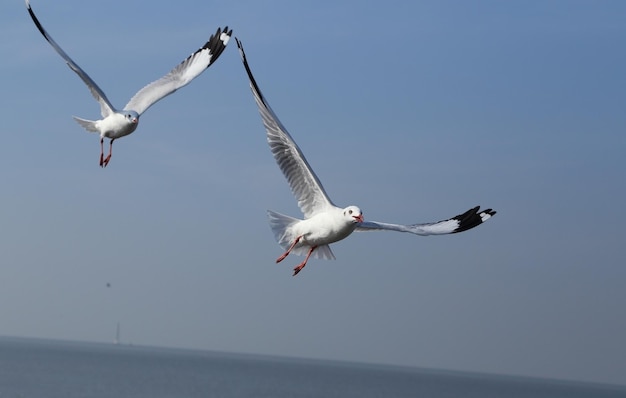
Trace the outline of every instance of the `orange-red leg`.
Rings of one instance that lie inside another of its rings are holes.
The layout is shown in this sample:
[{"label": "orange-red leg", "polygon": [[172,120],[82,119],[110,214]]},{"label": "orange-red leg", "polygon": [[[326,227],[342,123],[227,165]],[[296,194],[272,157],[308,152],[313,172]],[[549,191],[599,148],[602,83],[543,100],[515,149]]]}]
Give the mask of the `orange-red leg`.
[{"label": "orange-red leg", "polygon": [[[104,159],[103,164],[103,166],[101,162],[101,166],[103,167],[106,167],[108,164],[112,155],[112,146],[114,139],[111,139],[110,143],[110,147],[108,156]],[[102,159],[102,154],[101,157]]]},{"label": "orange-red leg", "polygon": [[294,272],[293,276],[297,275],[305,266],[308,260],[312,253],[317,247],[318,246],[312,246],[306,256],[304,261],[294,268]]},{"label": "orange-red leg", "polygon": [[104,167],[104,151],[103,146],[104,138],[101,138],[100,142],[101,146],[100,162],[99,163],[101,167]]},{"label": "orange-red leg", "polygon": [[290,253],[291,251],[300,240],[302,237],[303,236],[298,236],[287,250],[287,251],[280,256],[276,261],[276,263],[278,263],[285,259]]}]

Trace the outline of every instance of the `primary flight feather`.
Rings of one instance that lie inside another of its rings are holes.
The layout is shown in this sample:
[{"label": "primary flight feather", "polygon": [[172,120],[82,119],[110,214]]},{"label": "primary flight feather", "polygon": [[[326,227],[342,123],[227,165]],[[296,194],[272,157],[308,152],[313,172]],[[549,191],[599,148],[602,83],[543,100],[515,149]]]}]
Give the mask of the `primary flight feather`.
[{"label": "primary flight feather", "polygon": [[[99,133],[101,150],[100,159],[100,167],[106,167],[110,161],[113,141],[118,138],[131,134],[137,128],[140,116],[153,104],[182,87],[188,84],[216,61],[224,50],[232,34],[232,30],[218,28],[215,34],[211,36],[206,43],[163,77],[145,86],[135,94],[122,110],[116,109],[108,99],[103,91],[79,65],[74,62],[52,38],[43,27],[31,8],[29,0],[25,0],[28,11],[33,21],[43,36],[68,65],[85,83],[93,96],[100,104],[102,119],[93,121],[75,117],[76,121],[88,131]],[[104,158],[104,138],[110,138],[110,145],[108,157]]]},{"label": "primary flight feather", "polygon": [[387,230],[405,232],[421,235],[436,235],[457,233],[471,229],[490,219],[497,212],[491,209],[480,210],[479,205],[461,214],[442,221],[407,225],[377,222],[364,220],[362,210],[354,205],[343,208],[335,206],[332,202],[298,146],[271,108],[259,88],[250,69],[241,41],[236,39],[241,58],[249,79],[251,89],[260,113],[265,128],[270,149],[277,163],[287,180],[300,208],[304,215],[304,219],[298,219],[268,210],[270,226],[278,242],[286,251],[275,261],[280,262],[291,253],[305,256],[304,260],[294,268],[294,277],[302,270],[311,256],[324,259],[335,259],[329,245],[345,238],[355,231]]}]

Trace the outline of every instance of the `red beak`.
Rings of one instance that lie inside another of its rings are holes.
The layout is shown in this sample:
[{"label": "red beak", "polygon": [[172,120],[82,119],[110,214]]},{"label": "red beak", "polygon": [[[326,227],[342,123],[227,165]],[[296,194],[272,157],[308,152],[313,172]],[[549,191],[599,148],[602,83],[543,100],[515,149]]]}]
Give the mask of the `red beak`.
[{"label": "red beak", "polygon": [[357,216],[353,216],[358,222],[362,223],[364,220],[362,213],[361,215]]}]

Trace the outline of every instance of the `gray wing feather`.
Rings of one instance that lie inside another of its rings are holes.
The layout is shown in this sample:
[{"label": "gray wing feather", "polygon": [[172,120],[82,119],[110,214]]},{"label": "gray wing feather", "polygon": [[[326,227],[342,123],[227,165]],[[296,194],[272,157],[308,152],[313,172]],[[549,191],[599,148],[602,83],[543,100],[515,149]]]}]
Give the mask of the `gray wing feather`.
[{"label": "gray wing feather", "polygon": [[446,220],[431,223],[427,223],[406,225],[368,221],[358,224],[356,231],[360,232],[378,230],[388,230],[411,233],[424,236],[431,235],[451,234],[465,231],[473,228],[485,222],[497,213],[493,209],[480,210],[479,205],[466,212]]},{"label": "gray wing feather", "polygon": [[225,27],[223,31],[219,27],[217,30],[202,47],[192,54],[167,74],[161,78],[145,86],[135,94],[124,108],[124,110],[132,110],[141,115],[151,106],[158,101],[182,87],[188,84],[216,61],[224,50],[230,38],[232,31]]},{"label": "gray wing feather", "polygon": [[271,108],[262,94],[253,76],[248,64],[241,42],[237,38],[236,40],[242,60],[250,81],[250,86],[260,112],[267,134],[267,139],[272,153],[279,167],[286,178],[302,212],[307,219],[319,211],[333,205],[318,178],[313,171],[302,152]]},{"label": "gray wing feather", "polygon": [[88,87],[94,98],[99,102],[101,109],[101,113],[104,118],[116,111],[110,102],[102,90],[98,86],[89,76],[86,72],[81,69],[79,65],[75,63],[53,39],[43,27],[35,15],[30,5],[29,0],[25,0],[28,11],[32,19],[42,35],[56,51],[67,63],[70,68],[79,76]]}]

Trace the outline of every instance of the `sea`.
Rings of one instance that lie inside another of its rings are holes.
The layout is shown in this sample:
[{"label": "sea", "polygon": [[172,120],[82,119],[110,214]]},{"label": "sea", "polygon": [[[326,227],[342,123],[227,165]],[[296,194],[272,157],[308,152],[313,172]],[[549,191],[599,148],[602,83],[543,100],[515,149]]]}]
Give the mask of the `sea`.
[{"label": "sea", "polygon": [[278,398],[305,397],[370,398],[413,397],[438,398],[442,397],[477,398],[503,397],[590,398],[626,397],[626,386],[616,386],[455,372],[342,362],[300,359],[130,345],[58,341],[9,337],[0,337],[0,398],[29,398],[33,397],[58,398],[118,398],[267,397]]}]

